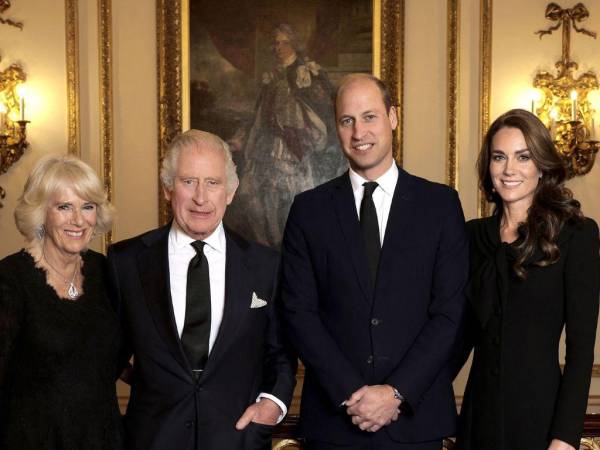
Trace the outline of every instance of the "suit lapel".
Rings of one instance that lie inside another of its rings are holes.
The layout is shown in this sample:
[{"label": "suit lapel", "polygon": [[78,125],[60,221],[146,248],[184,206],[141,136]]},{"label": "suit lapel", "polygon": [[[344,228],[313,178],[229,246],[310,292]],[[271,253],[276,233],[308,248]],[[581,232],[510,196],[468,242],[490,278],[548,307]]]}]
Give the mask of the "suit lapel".
[{"label": "suit lapel", "polygon": [[163,233],[155,240],[149,239],[143,240],[148,247],[138,254],[138,264],[140,276],[147,304],[156,327],[167,346],[178,362],[187,370],[191,370],[184,355],[178,334],[172,304],[170,291],[168,257],[168,237],[170,224],[157,231]]},{"label": "suit lapel", "polygon": [[332,199],[338,220],[344,239],[346,243],[345,247],[350,252],[351,260],[353,265],[362,290],[367,301],[371,303],[373,295],[371,287],[370,274],[358,216],[355,204],[354,196],[348,172],[338,178],[333,190]]},{"label": "suit lapel", "polygon": [[215,343],[210,353],[203,376],[208,376],[216,366],[221,357],[226,353],[230,345],[234,342],[239,325],[249,311],[252,296],[251,273],[245,252],[238,242],[226,230],[226,257],[225,280],[225,297],[223,317]]}]

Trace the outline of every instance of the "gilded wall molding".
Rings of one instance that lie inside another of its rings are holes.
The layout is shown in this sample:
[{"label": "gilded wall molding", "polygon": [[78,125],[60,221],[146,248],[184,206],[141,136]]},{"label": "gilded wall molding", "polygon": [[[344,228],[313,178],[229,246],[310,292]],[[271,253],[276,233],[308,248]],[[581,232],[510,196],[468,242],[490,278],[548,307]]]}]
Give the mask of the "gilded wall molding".
[{"label": "gilded wall molding", "polygon": [[[168,143],[182,130],[182,16],[181,0],[157,0],[157,27],[158,83],[158,156],[159,168],[166,151]],[[162,184],[159,179],[158,183],[159,215],[159,224],[165,224],[169,219],[169,209],[162,192]]]},{"label": "gilded wall molding", "polygon": [[67,79],[67,106],[68,128],[68,153],[73,155],[80,156],[80,106],[79,93],[80,89],[79,72],[79,38],[78,15],[78,0],[65,0],[66,53]]},{"label": "gilded wall molding", "polygon": [[[492,41],[492,16],[493,0],[480,0],[480,7],[480,87],[479,91],[480,99],[479,115],[480,119],[479,147],[481,147],[485,134],[489,126],[490,119],[491,89]],[[478,217],[484,217],[488,215],[489,211],[489,205],[480,189],[478,189]]]},{"label": "gilded wall molding", "polygon": [[458,191],[458,154],[457,147],[458,125],[458,103],[459,81],[459,44],[460,22],[460,0],[447,0],[447,112],[447,155],[446,168],[447,184]]},{"label": "gilded wall molding", "polygon": [[580,450],[600,450],[600,438],[595,437],[593,438],[589,437],[591,438],[583,438],[581,439]]},{"label": "gilded wall molding", "polygon": [[[101,169],[105,187],[109,201],[113,201],[113,149],[114,145],[113,132],[113,98],[112,75],[112,0],[98,0],[98,42],[99,46],[100,116],[100,140],[102,160]],[[104,251],[112,241],[113,229],[105,234],[103,241]]]},{"label": "gilded wall molding", "polygon": [[380,64],[381,70],[381,78],[389,88],[390,94],[397,109],[398,125],[394,134],[394,157],[399,165],[403,165],[403,134],[404,116],[403,99],[404,93],[405,15],[405,0],[381,0],[381,60]]}]

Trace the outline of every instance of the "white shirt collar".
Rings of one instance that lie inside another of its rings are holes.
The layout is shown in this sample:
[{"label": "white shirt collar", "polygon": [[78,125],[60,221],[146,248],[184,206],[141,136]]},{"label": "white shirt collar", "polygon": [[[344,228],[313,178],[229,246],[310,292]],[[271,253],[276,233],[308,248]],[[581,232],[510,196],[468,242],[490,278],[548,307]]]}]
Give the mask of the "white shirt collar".
[{"label": "white shirt collar", "polygon": [[[175,220],[173,220],[169,235],[169,239],[174,250],[180,250],[184,248],[188,248],[189,245],[196,240],[185,233],[179,226]],[[225,249],[225,234],[222,220],[213,232],[213,233],[203,240],[210,248],[220,253],[224,253]]]},{"label": "white shirt collar", "polygon": [[[399,173],[398,169],[394,161],[393,161],[389,169],[377,179],[375,180],[384,193],[390,196],[393,196]],[[363,189],[363,184],[368,181],[355,172],[351,167],[349,170],[349,174],[352,187],[354,193]]]}]

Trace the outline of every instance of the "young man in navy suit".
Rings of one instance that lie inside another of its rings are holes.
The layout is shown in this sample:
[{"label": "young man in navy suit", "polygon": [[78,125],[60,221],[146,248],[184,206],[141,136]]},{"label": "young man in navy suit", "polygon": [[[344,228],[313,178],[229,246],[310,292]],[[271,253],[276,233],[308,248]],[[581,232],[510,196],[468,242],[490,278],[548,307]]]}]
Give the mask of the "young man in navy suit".
[{"label": "young man in navy suit", "polygon": [[279,255],[274,251],[243,239],[223,227],[222,218],[236,191],[238,179],[228,146],[216,135],[191,129],[176,137],[163,161],[161,176],[165,195],[171,204],[174,220],[168,225],[109,247],[110,284],[120,309],[124,339],[123,360],[134,357],[131,395],[125,419],[126,447],[132,450],[226,450],[270,449],[272,427],[286,415],[295,384],[295,359],[284,347],[274,307]]},{"label": "young man in navy suit", "polygon": [[309,449],[357,449],[440,450],[444,437],[454,434],[456,413],[448,363],[453,352],[465,306],[463,291],[467,275],[467,243],[462,209],[456,192],[448,187],[410,175],[395,164],[392,151],[393,131],[398,124],[395,108],[383,83],[372,75],[356,74],[343,79],[337,91],[335,103],[337,133],[351,169],[347,173],[296,197],[288,218],[282,248],[282,306],[285,328],[306,367],[301,406],[301,427]]}]

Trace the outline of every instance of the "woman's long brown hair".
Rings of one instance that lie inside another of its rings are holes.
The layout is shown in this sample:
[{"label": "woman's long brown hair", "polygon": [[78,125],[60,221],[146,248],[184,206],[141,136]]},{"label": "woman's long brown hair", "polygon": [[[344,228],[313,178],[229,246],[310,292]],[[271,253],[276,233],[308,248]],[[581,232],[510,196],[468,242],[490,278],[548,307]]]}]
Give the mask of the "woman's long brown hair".
[{"label": "woman's long brown hair", "polygon": [[503,114],[493,122],[485,136],[477,162],[480,189],[484,192],[487,200],[495,204],[494,214],[502,214],[503,204],[501,197],[494,189],[489,169],[491,156],[493,136],[502,128],[516,128],[522,132],[535,165],[542,174],[535,191],[533,200],[528,212],[527,220],[519,225],[518,230],[519,239],[516,248],[518,255],[513,267],[517,275],[523,280],[526,276],[525,263],[534,253],[538,247],[544,256],[534,264],[542,267],[555,263],[561,255],[556,240],[563,226],[569,221],[583,221],[579,202],[573,198],[572,192],[564,184],[566,177],[566,169],[555,147],[549,132],[542,122],[530,112],[520,109],[513,109]]}]

